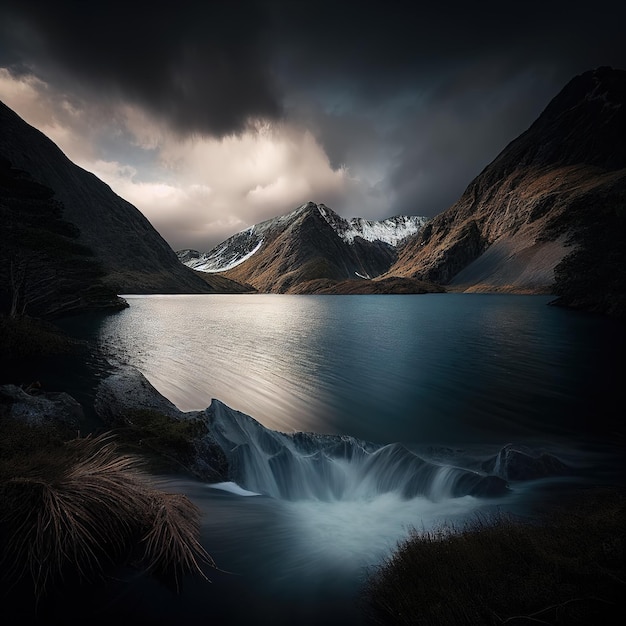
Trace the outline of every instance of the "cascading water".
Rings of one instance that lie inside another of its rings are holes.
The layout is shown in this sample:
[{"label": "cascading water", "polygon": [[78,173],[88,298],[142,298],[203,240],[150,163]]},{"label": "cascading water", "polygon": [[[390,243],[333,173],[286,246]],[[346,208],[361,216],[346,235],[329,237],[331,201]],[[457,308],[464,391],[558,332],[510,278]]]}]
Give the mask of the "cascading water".
[{"label": "cascading water", "polygon": [[428,529],[444,521],[461,520],[480,508],[509,494],[507,482],[502,478],[478,469],[469,469],[438,459],[434,461],[423,458],[400,444],[379,445],[349,437],[300,432],[287,434],[267,429],[251,417],[214,400],[205,413],[212,437],[227,457],[232,483],[212,486],[231,492],[232,497],[255,494],[261,496],[260,508],[267,507],[278,517],[272,523],[280,542],[289,545],[272,575],[282,585],[289,585],[297,571],[357,571],[387,556],[411,528]]},{"label": "cascading water", "polygon": [[520,485],[511,490],[508,482],[510,470],[515,470],[518,479],[524,472],[531,478],[553,475],[567,467],[552,456],[509,445],[485,455],[462,455],[451,449],[430,449],[430,454],[418,454],[399,443],[383,445],[359,440],[353,437],[300,432],[288,434],[268,429],[251,417],[214,400],[204,413],[213,439],[225,453],[232,483],[216,485],[219,489],[229,490],[234,498],[256,494],[260,496],[259,509],[271,510],[273,543],[285,547],[272,578],[287,587],[303,572],[318,572],[324,579],[328,570],[347,572],[356,580],[355,573],[389,555],[410,530],[431,530],[442,524],[461,525],[476,512],[515,504]]},{"label": "cascading water", "polygon": [[367,501],[384,494],[395,494],[403,500],[422,497],[435,501],[466,496],[493,497],[505,494],[508,488],[505,480],[497,476],[444,464],[436,464],[420,457],[400,444],[377,445],[345,436],[327,436],[310,433],[287,434],[269,430],[245,414],[235,411],[215,399],[207,411],[213,435],[227,457],[234,481],[244,489],[274,498],[293,502],[311,500],[326,502],[347,501]]}]

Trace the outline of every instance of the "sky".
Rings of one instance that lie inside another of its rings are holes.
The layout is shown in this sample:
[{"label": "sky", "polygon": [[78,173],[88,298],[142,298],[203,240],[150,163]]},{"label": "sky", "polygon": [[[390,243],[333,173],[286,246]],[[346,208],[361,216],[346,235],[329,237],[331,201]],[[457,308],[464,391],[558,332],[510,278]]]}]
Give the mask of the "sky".
[{"label": "sky", "polygon": [[151,2],[107,0],[0,0],[0,100],[53,140],[71,160],[108,183],[115,192],[139,208],[174,249],[194,248],[205,252],[233,234],[263,220],[286,213],[308,201],[326,204],[344,217],[380,219],[399,214],[434,216],[453,204],[476,175],[533,122],[556,94],[576,75],[603,65],[626,69],[625,8],[617,1],[440,2],[435,4],[394,0],[256,0]]}]

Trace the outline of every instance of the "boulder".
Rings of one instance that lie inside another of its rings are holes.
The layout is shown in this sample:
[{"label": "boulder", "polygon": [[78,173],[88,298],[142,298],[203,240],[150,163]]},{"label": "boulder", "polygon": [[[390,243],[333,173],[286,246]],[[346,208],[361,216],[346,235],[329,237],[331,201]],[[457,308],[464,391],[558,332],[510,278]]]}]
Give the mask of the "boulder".
[{"label": "boulder", "polygon": [[107,424],[115,426],[131,423],[134,414],[152,412],[173,420],[191,420],[200,425],[195,436],[189,442],[193,450],[193,458],[178,458],[177,461],[196,477],[207,482],[219,482],[227,479],[228,471],[228,464],[221,449],[209,431],[208,424],[202,411],[183,412],[158,392],[142,373],[130,366],[120,366],[114,373],[101,381],[96,393],[94,408],[98,416]]},{"label": "boulder", "polygon": [[33,426],[54,425],[77,430],[84,417],[82,406],[71,396],[64,392],[45,392],[35,388],[26,390],[14,385],[2,385],[0,389],[0,417],[18,420]]},{"label": "boulder", "polygon": [[569,467],[555,456],[544,452],[537,452],[523,446],[515,446],[508,444],[501,449],[499,453],[482,464],[483,470],[507,480],[520,481],[531,480],[553,476],[566,475],[569,471]]},{"label": "boulder", "polygon": [[144,410],[150,410],[155,411],[174,419],[181,419],[185,414],[158,392],[140,371],[130,366],[120,366],[115,373],[102,380],[98,387],[94,404],[95,410],[99,417],[109,424],[118,422],[124,415],[133,411]]}]

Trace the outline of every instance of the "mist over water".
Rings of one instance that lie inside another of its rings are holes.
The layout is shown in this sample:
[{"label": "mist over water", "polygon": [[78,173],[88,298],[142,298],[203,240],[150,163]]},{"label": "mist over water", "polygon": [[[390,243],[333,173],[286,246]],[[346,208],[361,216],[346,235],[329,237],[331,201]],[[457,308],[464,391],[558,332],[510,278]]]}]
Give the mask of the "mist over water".
[{"label": "mist over water", "polygon": [[[374,444],[368,451],[339,458],[329,451],[300,450],[281,434],[276,445],[286,447],[279,455],[266,455],[254,427],[245,427],[244,470],[236,484],[215,486],[169,477],[165,488],[186,492],[203,511],[203,542],[223,571],[208,573],[213,582],[207,588],[191,582],[177,603],[148,590],[150,612],[189,623],[209,613],[223,624],[251,623],[261,615],[277,624],[359,623],[360,614],[354,602],[367,571],[381,561],[413,528],[429,530],[442,523],[462,524],[470,515],[503,509],[525,515],[538,503],[570,490],[580,481],[600,480],[616,472],[610,453],[612,424],[619,423],[616,406],[619,390],[617,373],[624,329],[606,320],[545,306],[550,297],[435,294],[424,296],[129,296],[130,308],[105,319],[98,332],[99,341],[112,359],[138,367],[161,393],[185,411],[207,408],[213,398],[258,420],[263,426],[286,434],[301,431],[344,435]],[[523,443],[554,454],[581,475],[511,483],[508,494],[498,497],[478,497],[454,490],[507,443]]]}]

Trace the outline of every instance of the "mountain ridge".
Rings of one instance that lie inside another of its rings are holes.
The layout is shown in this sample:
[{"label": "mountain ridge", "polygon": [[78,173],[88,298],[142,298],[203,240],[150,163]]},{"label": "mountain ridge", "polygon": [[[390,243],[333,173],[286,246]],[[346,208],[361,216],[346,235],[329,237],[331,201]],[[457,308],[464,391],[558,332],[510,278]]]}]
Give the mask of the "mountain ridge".
[{"label": "mountain ridge", "polygon": [[12,167],[26,172],[35,182],[53,190],[56,200],[63,206],[63,219],[78,227],[78,242],[91,250],[104,269],[103,283],[118,293],[204,293],[212,291],[208,284],[179,263],[175,253],[137,208],[113,192],[111,188],[93,174],[73,163],[54,142],[26,122],[7,106],[0,101],[0,154]]},{"label": "mountain ridge", "polygon": [[190,267],[209,273],[215,272],[233,280],[250,284],[260,291],[290,293],[303,283],[318,280],[342,281],[355,278],[366,279],[380,275],[389,268],[396,258],[396,243],[418,231],[427,222],[427,218],[414,216],[396,216],[378,222],[357,218],[346,220],[325,205],[308,202],[288,213],[266,220],[234,235],[205,254],[190,250],[177,251],[179,259]]},{"label": "mountain ridge", "polygon": [[[494,292],[556,295],[558,304],[618,315],[626,313],[626,224],[626,141],[626,71],[601,66],[580,74],[567,83],[523,134],[512,140],[469,184],[457,202],[431,219],[419,218],[392,243],[376,232],[383,222],[365,224],[365,220],[345,220],[325,206],[308,203],[289,213],[244,230],[205,254],[187,250],[177,253],[184,263],[253,285],[259,291],[294,293],[419,293],[421,288],[463,292]],[[389,233],[401,224],[403,217],[386,220]],[[366,284],[384,280],[384,286]]]},{"label": "mountain ridge", "polygon": [[619,207],[623,209],[626,184],[626,149],[623,139],[626,134],[626,72],[603,67],[576,76],[552,100],[529,129],[511,142],[470,184],[457,202],[431,220],[420,232],[404,241],[399,250],[398,259],[386,274],[428,280],[443,284],[447,290],[558,294],[563,277],[557,268],[582,245],[579,235],[590,221],[603,218],[607,230],[624,230]]}]

